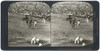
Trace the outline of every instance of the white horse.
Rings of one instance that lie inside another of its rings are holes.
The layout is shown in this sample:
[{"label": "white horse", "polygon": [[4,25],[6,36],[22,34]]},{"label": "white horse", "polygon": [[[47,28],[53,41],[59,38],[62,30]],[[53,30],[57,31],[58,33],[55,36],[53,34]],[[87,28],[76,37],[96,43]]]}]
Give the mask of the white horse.
[{"label": "white horse", "polygon": [[83,41],[83,38],[80,38],[79,36],[77,37],[76,38],[74,42],[76,44],[78,44]]},{"label": "white horse", "polygon": [[38,37],[33,37],[31,41],[31,44],[34,44],[39,43],[40,39],[36,38]]},{"label": "white horse", "polygon": [[75,44],[79,44],[80,39],[79,41],[80,38],[79,35],[78,37],[76,37],[74,42]]},{"label": "white horse", "polygon": [[33,37],[31,40],[31,44],[34,44],[32,43],[36,44],[36,37]]}]

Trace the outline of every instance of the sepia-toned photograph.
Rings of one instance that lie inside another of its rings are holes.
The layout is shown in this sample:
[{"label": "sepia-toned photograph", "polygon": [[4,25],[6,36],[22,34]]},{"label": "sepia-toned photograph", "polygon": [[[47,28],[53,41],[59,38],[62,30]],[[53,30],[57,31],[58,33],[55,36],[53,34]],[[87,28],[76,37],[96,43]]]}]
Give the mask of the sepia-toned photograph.
[{"label": "sepia-toned photograph", "polygon": [[93,9],[92,5],[88,4],[90,3],[84,2],[60,2],[53,4],[51,10],[51,14],[52,12],[51,17],[51,45],[54,46],[92,46],[93,42],[93,19],[92,21],[93,17]]},{"label": "sepia-toned photograph", "polygon": [[65,2],[57,2],[53,4],[51,5],[53,6],[51,6],[44,2],[15,2],[9,5],[8,12],[8,46],[11,47],[65,47],[69,46],[73,47],[76,46],[74,47],[83,46],[93,46],[93,14],[94,14],[92,5],[87,2],[67,2],[63,1]]},{"label": "sepia-toned photograph", "polygon": [[24,47],[31,46],[29,47],[36,46],[40,46],[44,45],[45,46],[49,46],[50,42],[50,16],[51,18],[50,11],[51,9],[50,8],[46,3],[40,2],[14,2],[16,3],[12,3],[9,7],[8,12],[8,46],[9,46],[13,47],[11,46],[20,47]]}]

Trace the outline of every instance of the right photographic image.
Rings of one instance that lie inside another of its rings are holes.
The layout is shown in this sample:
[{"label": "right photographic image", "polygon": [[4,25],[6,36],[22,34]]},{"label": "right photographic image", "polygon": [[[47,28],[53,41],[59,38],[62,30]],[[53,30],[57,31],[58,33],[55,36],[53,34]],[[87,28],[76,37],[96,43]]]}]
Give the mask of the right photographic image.
[{"label": "right photographic image", "polygon": [[53,4],[51,8],[51,38],[50,40],[51,46],[55,47],[59,47],[63,46],[61,47],[70,46],[93,46],[93,16],[94,14],[92,5],[87,2],[57,2]]}]

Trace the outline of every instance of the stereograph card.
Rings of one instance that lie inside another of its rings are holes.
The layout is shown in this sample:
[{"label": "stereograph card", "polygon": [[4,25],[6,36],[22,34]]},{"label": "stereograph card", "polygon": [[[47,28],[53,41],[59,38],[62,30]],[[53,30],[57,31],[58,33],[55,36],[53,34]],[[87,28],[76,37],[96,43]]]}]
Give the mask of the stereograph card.
[{"label": "stereograph card", "polygon": [[98,50],[99,46],[99,2],[97,1],[2,1],[1,6],[1,48],[4,50]]}]

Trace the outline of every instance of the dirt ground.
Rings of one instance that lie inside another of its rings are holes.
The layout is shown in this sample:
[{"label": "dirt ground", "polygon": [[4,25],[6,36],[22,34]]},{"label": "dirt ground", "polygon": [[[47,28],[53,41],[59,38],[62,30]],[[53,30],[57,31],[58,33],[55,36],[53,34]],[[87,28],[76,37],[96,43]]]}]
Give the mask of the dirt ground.
[{"label": "dirt ground", "polygon": [[33,46],[31,47],[35,46],[39,46],[37,45],[30,44],[32,43],[30,42],[33,37],[37,37],[41,40],[44,45],[49,44],[51,44],[51,46],[79,46],[81,45],[77,45],[72,42],[77,36],[79,36],[90,41],[89,43],[91,43],[89,44],[93,43],[93,23],[91,22],[87,23],[83,21],[80,22],[82,22],[80,26],[80,27],[73,29],[69,23],[69,21],[66,21],[66,17],[67,17],[66,15],[58,14],[52,14],[51,18],[51,22],[49,22],[43,23],[39,20],[37,24],[37,28],[34,28],[34,27],[30,29],[28,27],[26,23],[21,19],[25,17],[24,15],[12,14],[8,14],[8,46],[13,46],[17,47],[15,46],[22,47],[28,47]]},{"label": "dirt ground", "polygon": [[25,23],[26,22],[21,19],[25,17],[26,16],[20,15],[19,16],[15,14],[9,14],[8,21],[8,43],[9,41],[8,45],[11,46],[26,46],[24,47],[29,46],[37,46],[39,45],[35,45],[31,44],[31,40],[33,37],[37,37],[38,38],[42,41],[43,41],[43,44],[49,44],[50,38],[50,22],[46,22],[46,23],[39,22],[40,20],[39,21],[37,20],[38,21],[37,24],[37,28],[31,27],[33,28],[28,28],[28,25]]},{"label": "dirt ground", "polygon": [[70,21],[66,21],[66,19],[68,15],[67,16],[63,14],[52,14],[51,21],[52,21],[51,24],[51,33],[52,31],[51,35],[52,33],[51,38],[51,46],[80,46],[82,45],[77,45],[73,43],[74,39],[78,36],[80,36],[82,38],[90,41],[89,44],[93,43],[93,23],[92,22],[86,23],[85,20],[86,19],[84,19],[80,21],[81,23],[79,27],[73,28],[72,27],[69,22]]}]

